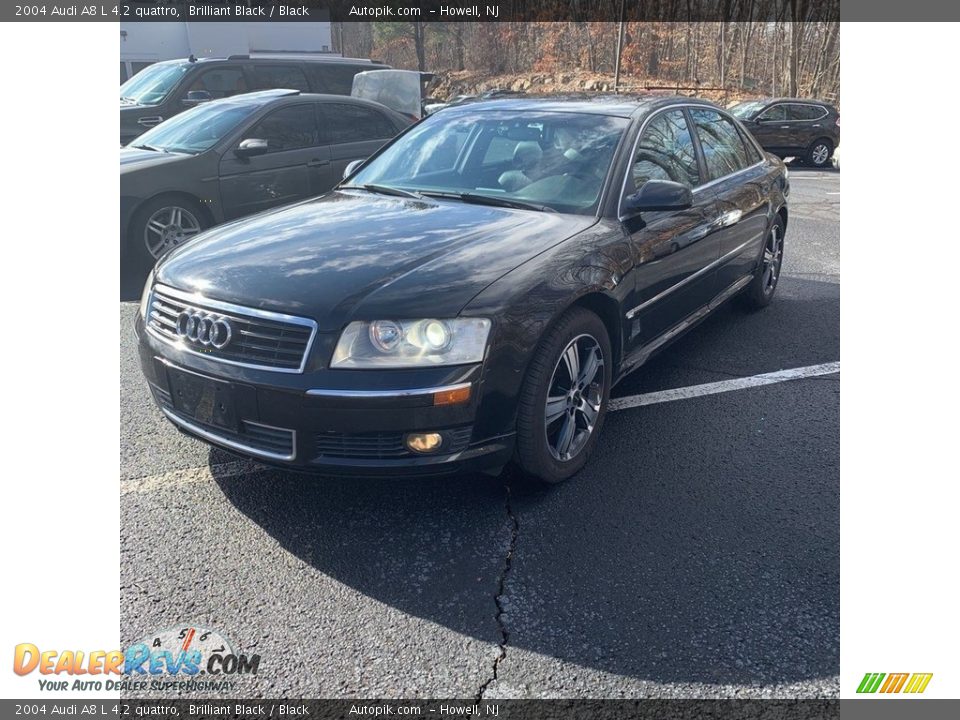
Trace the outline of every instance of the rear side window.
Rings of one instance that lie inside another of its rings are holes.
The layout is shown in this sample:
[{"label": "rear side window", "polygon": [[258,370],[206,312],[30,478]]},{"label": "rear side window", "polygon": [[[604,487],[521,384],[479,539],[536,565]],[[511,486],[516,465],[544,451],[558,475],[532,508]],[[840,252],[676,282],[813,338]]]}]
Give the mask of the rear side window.
[{"label": "rear side window", "polygon": [[639,141],[632,169],[634,185],[637,190],[650,179],[658,179],[678,182],[692,188],[700,183],[700,174],[692,137],[683,111],[676,110],[659,113],[647,125]]},{"label": "rear side window", "polygon": [[251,90],[284,89],[294,89],[308,92],[310,89],[303,71],[298,66],[266,65],[252,65],[251,75],[254,86]]},{"label": "rear side window", "polygon": [[337,144],[389,138],[397,133],[396,127],[383,114],[376,110],[362,106],[343,103],[324,103],[320,106],[323,119],[322,128],[323,143]]},{"label": "rear side window", "polygon": [[787,120],[786,108],[782,103],[771,107],[764,111],[756,118],[757,120],[776,121],[783,121]]},{"label": "rear side window", "polygon": [[208,92],[212,99],[219,99],[242,93],[248,92],[245,78],[239,68],[222,67],[205,71],[188,81],[187,92],[195,91]]},{"label": "rear side window", "polygon": [[759,162],[763,159],[763,156],[748,136],[748,132],[741,127],[739,129],[743,143],[744,143],[750,164],[753,164]]},{"label": "rear side window", "polygon": [[315,63],[307,66],[307,71],[316,92],[349,96],[351,94],[354,75],[362,70],[375,69],[370,67],[363,68],[356,66],[331,63]]},{"label": "rear side window", "polygon": [[710,180],[720,178],[746,168],[752,163],[748,155],[745,144],[732,120],[713,110],[705,109],[692,109],[690,110],[705,159]]},{"label": "rear side window", "polygon": [[824,117],[826,113],[825,109],[820,106],[810,105],[793,104],[787,106],[787,116],[789,120],[797,120],[801,121],[818,119]]},{"label": "rear side window", "polygon": [[272,112],[244,133],[243,139],[254,138],[267,140],[269,153],[312,147],[319,144],[316,115],[312,104],[300,104],[282,108]]}]

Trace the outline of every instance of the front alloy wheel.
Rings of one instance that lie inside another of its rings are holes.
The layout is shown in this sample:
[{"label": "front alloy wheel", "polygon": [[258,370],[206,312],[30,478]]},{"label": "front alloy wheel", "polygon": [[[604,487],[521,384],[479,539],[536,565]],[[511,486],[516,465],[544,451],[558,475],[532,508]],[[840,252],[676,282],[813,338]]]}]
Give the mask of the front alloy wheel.
[{"label": "front alloy wheel", "polygon": [[147,250],[153,258],[157,259],[173,248],[185,242],[201,231],[202,227],[198,219],[190,210],[177,206],[159,208],[147,219],[143,232],[143,240]]},{"label": "front alloy wheel", "polygon": [[606,326],[597,315],[582,307],[573,307],[563,314],[541,338],[530,362],[518,400],[516,460],[521,469],[534,478],[549,483],[558,483],[572,476],[584,466],[597,441],[605,417],[612,380],[612,350]]},{"label": "front alloy wheel", "polygon": [[592,336],[585,334],[573,339],[564,350],[554,369],[545,405],[544,426],[549,451],[556,460],[563,462],[571,460],[582,451],[594,430],[602,401],[604,389],[603,375],[604,357],[598,341]]}]

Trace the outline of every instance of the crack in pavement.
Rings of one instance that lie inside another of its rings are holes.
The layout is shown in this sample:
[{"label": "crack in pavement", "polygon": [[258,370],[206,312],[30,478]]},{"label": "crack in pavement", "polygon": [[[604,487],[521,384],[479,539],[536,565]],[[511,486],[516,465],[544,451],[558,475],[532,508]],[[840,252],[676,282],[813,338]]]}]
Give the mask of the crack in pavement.
[{"label": "crack in pavement", "polygon": [[519,522],[513,511],[511,503],[511,489],[509,481],[504,485],[505,493],[505,509],[511,525],[510,540],[504,560],[504,565],[498,578],[497,589],[494,599],[496,610],[494,618],[502,639],[498,642],[499,652],[492,665],[490,676],[481,684],[475,697],[477,701],[482,700],[487,689],[491,683],[498,679],[498,671],[500,663],[505,659],[509,637],[509,633],[503,622],[504,607],[503,600],[507,578],[512,568],[512,563],[519,531]]}]

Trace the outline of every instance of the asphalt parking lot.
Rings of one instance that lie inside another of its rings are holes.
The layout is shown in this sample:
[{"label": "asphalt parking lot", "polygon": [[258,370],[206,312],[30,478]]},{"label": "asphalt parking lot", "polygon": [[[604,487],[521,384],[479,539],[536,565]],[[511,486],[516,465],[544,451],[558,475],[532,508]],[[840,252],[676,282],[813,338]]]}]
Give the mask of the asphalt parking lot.
[{"label": "asphalt parking lot", "polygon": [[531,488],[512,474],[404,481],[313,478],[258,467],[181,435],[155,410],[136,363],[132,326],[136,304],[121,302],[121,635],[126,644],[162,628],[191,624],[219,629],[237,648],[262,655],[258,675],[238,678],[232,695],[279,697],[837,697],[839,690],[839,196],[840,172],[792,168],[791,217],[778,296],[767,310],[748,314],[729,304],[617,387],[613,396],[623,398],[834,362],[838,370],[777,383],[619,409],[608,416],[599,448],[581,475],[554,489]]}]

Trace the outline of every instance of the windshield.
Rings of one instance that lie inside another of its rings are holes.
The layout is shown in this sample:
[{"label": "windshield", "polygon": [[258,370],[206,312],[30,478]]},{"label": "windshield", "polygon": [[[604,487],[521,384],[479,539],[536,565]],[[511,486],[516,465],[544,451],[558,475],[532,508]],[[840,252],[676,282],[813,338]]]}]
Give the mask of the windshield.
[{"label": "windshield", "polygon": [[128,102],[144,105],[160,104],[190,68],[190,63],[172,64],[158,63],[144,69],[120,86],[120,95],[121,103]]},{"label": "windshield", "polygon": [[498,201],[523,203],[557,211],[581,214],[594,214],[617,145],[628,124],[628,119],[592,114],[525,111],[478,111],[441,114],[429,117],[402,137],[347,182],[349,187],[376,186],[430,194],[493,198]]},{"label": "windshield", "polygon": [[729,112],[735,117],[741,120],[747,120],[751,118],[766,105],[766,101],[749,101],[736,104],[729,109]]},{"label": "windshield", "polygon": [[246,118],[252,115],[260,106],[256,104],[227,101],[205,103],[184,112],[160,124],[138,137],[131,146],[173,152],[196,154],[208,149],[234,130]]}]

